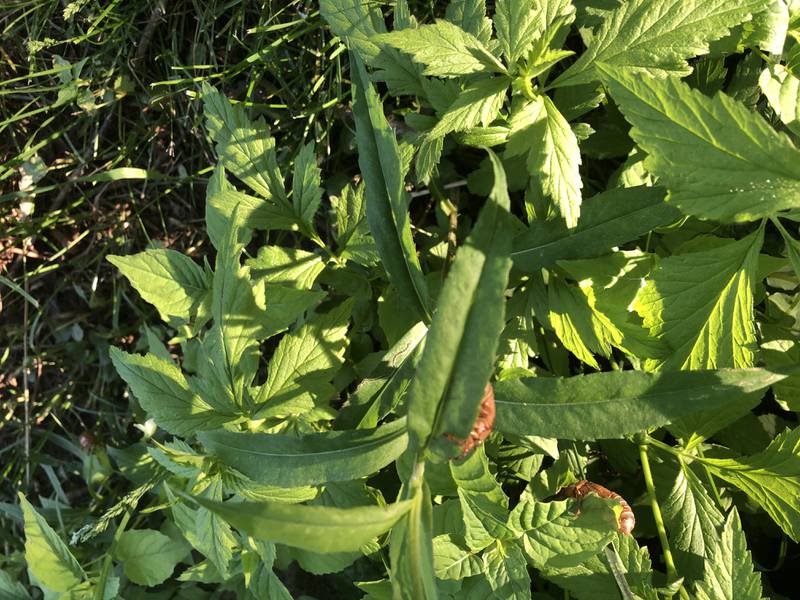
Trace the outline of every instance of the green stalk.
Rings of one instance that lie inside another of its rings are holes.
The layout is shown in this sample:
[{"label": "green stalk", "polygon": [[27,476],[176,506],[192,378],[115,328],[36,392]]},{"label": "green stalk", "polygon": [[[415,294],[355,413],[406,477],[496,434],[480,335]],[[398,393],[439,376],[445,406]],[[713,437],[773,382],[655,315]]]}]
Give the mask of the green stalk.
[{"label": "green stalk", "polygon": [[[666,529],[656,494],[654,482],[649,462],[648,453],[648,443],[645,441],[639,441],[639,447],[640,461],[642,465],[644,477],[653,515],[662,549],[664,560],[667,570],[667,577],[670,582],[677,580],[678,576],[667,536]],[[685,589],[681,586],[678,591],[680,596],[685,600],[689,600],[689,596]]]},{"label": "green stalk", "polygon": [[105,593],[105,586],[110,573],[113,562],[112,557],[119,540],[129,521],[132,514],[132,510],[126,510],[115,532],[112,543],[104,560],[102,569],[99,577],[97,583],[94,596],[94,600],[103,600]]}]

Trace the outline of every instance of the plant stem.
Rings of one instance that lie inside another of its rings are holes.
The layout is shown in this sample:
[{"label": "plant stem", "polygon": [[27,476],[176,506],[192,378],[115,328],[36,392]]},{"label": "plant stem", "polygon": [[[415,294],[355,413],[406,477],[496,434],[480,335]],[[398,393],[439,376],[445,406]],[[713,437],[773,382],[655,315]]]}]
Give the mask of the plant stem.
[{"label": "plant stem", "polygon": [[103,600],[105,593],[105,586],[113,564],[112,557],[119,540],[127,525],[133,512],[130,509],[125,511],[120,523],[115,532],[111,545],[105,558],[101,572],[97,582],[97,586],[95,589],[94,600]]},{"label": "plant stem", "polygon": [[[662,549],[664,560],[667,570],[667,577],[670,582],[677,580],[678,576],[671,551],[662,514],[658,502],[653,478],[649,462],[648,453],[648,445],[647,441],[639,441],[639,447],[640,461],[642,465],[644,477],[653,515]],[[681,585],[679,589],[679,594],[688,600],[688,595]]]}]

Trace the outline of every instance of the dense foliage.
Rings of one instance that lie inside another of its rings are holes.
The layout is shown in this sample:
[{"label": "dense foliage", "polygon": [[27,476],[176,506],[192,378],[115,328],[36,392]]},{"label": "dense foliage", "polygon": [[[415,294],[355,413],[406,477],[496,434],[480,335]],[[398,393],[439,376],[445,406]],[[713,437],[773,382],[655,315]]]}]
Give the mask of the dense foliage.
[{"label": "dense foliage", "polygon": [[[238,597],[269,600],[292,597],[394,599],[656,598],[748,599],[791,597],[781,578],[795,560],[800,539],[800,464],[798,315],[800,190],[800,4],[781,0],[575,0],[496,0],[490,19],[483,0],[452,0],[433,22],[418,22],[405,0],[386,8],[364,0],[322,0],[320,10],[349,64],[352,109],[338,133],[357,153],[358,175],[322,172],[314,139],[282,162],[269,124],[206,83],[198,92],[217,161],[205,192],[205,227],[215,253],[202,263],[171,248],[107,257],[163,321],[133,345],[111,347],[110,360],[129,389],[143,438],[127,447],[97,450],[95,472],[119,470],[130,484],[126,494],[64,540],[25,495],[20,494],[29,587],[0,570],[0,597],[27,598],[34,587],[50,598]],[[478,419],[494,428],[486,443],[464,447]],[[487,381],[493,388],[495,422],[486,415]]]}]

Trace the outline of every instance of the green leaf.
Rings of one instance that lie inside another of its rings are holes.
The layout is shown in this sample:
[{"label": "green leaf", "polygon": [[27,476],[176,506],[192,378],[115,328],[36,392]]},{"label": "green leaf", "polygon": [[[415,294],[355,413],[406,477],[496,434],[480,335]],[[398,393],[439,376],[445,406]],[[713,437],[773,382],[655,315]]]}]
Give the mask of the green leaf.
[{"label": "green leaf", "polygon": [[780,119],[793,133],[800,135],[800,80],[781,64],[774,64],[762,72],[759,82],[761,89],[775,112]]},{"label": "green leaf", "polygon": [[[620,600],[620,591],[611,571],[605,554],[597,554],[579,566],[565,569],[549,569],[542,572],[544,576],[580,600]],[[653,574],[647,548],[639,548],[633,536],[618,534],[613,543],[623,564],[626,580],[634,592],[644,600],[658,600],[660,597],[652,585]]]},{"label": "green leaf", "polygon": [[466,543],[471,550],[478,551],[488,546],[498,539],[513,540],[518,536],[507,526],[508,514],[508,499],[490,471],[484,448],[480,446],[465,459],[450,462],[450,470],[458,489],[458,494],[464,521]]},{"label": "green leaf", "polygon": [[498,115],[504,103],[510,81],[505,77],[492,77],[479,80],[463,89],[444,113],[428,135],[433,138],[440,137],[452,132],[464,131],[479,125],[488,126]]},{"label": "green leaf", "polygon": [[581,159],[577,139],[569,124],[549,97],[541,94],[514,115],[508,149],[509,156],[526,153],[529,173],[538,177],[541,183],[542,192],[553,199],[570,229],[576,227],[580,213],[582,183],[579,170]]},{"label": "green leaf", "polygon": [[[224,580],[230,576],[229,564],[233,556],[233,549],[238,546],[238,542],[227,523],[214,513],[205,508],[200,508],[197,512],[195,523],[195,538],[197,543],[196,547],[201,552],[211,561]],[[216,476],[211,479],[209,486],[205,491],[204,496],[212,500],[222,500],[223,485],[220,477]]]},{"label": "green leaf", "polygon": [[482,554],[484,578],[473,579],[473,586],[469,590],[468,598],[472,599],[483,598],[492,598],[508,600],[531,600],[531,582],[528,572],[526,559],[518,545],[498,543]]},{"label": "green leaf", "polygon": [[[423,78],[417,65],[413,64],[410,58],[397,50],[379,43],[377,39],[378,34],[387,32],[380,8],[369,0],[321,0],[320,11],[335,35],[343,38],[362,60],[375,69],[374,80],[386,82],[391,94],[398,95],[408,94],[424,97]],[[396,21],[395,28],[400,29],[399,25]]]},{"label": "green leaf", "polygon": [[449,0],[445,14],[446,19],[477,38],[484,44],[489,44],[492,32],[492,23],[486,15],[486,7],[485,0]]},{"label": "green leaf", "polygon": [[217,253],[212,288],[212,311],[215,327],[209,334],[215,340],[211,352],[218,375],[229,391],[231,402],[238,406],[245,406],[245,390],[251,383],[258,365],[258,339],[260,310],[256,304],[249,276],[249,269],[241,265],[240,256],[250,234],[249,230],[240,229],[234,216],[224,234]]},{"label": "green leaf", "polygon": [[645,168],[660,178],[660,183],[669,189],[668,200],[688,215],[724,222],[751,221],[774,215],[779,211],[800,206],[800,152],[785,134],[776,131],[759,115],[721,92],[712,98],[674,78],[664,80],[644,79],[630,72],[602,66],[603,79],[627,120],[633,125],[630,135],[647,154]]},{"label": "green leaf", "polygon": [[221,165],[258,194],[278,205],[291,209],[283,185],[283,178],[278,167],[274,140],[263,118],[253,122],[247,116],[241,104],[232,104],[213,87],[203,84],[203,98],[206,122],[211,138],[216,144],[216,152]]},{"label": "green leaf", "polygon": [[666,192],[661,188],[643,187],[612,189],[597,195],[583,202],[580,221],[575,229],[569,229],[563,221],[535,221],[527,231],[515,238],[511,255],[515,268],[527,273],[534,273],[544,267],[548,267],[560,260],[593,257],[609,252],[614,247],[634,240],[656,228],[672,223],[680,218],[680,213],[673,207],[663,201]]},{"label": "green leaf", "polygon": [[66,592],[80,584],[87,576],[66,545],[44,519],[27,500],[22,492],[18,492],[24,520],[25,544],[25,560],[32,575],[48,588],[56,592]]},{"label": "green leaf", "polygon": [[552,277],[548,283],[548,299],[549,311],[547,317],[561,343],[580,360],[597,370],[601,370],[592,353],[596,352],[607,356],[610,352],[610,346],[605,338],[601,336],[593,321],[593,316],[583,295],[577,288],[568,285],[558,278]]},{"label": "green leaf", "polygon": [[448,21],[438,19],[435,24],[424,25],[415,29],[408,29],[378,35],[375,39],[380,43],[386,44],[413,56],[415,61],[424,65],[423,75],[441,77],[456,77],[478,73],[505,72],[505,68],[476,37]]},{"label": "green leaf", "polygon": [[711,561],[711,547],[716,544],[719,536],[718,529],[722,526],[724,519],[706,490],[703,483],[687,465],[681,463],[673,485],[666,499],[661,505],[677,569],[687,581],[701,579],[705,570],[716,568],[717,563]]},{"label": "green leaf", "polygon": [[529,495],[524,495],[522,500],[512,513],[510,519],[511,524],[523,534],[522,540],[525,552],[532,565],[538,569],[574,567],[600,552],[614,537],[618,528],[617,512],[612,508],[616,503],[590,494],[580,502],[580,510],[577,510],[578,502],[574,500],[546,502],[537,502]]},{"label": "green leaf", "polygon": [[289,505],[271,502],[217,502],[194,496],[196,502],[219,515],[239,530],[255,538],[318,552],[341,552],[357,550],[366,543],[387,531],[411,509],[411,501],[398,502],[387,506],[364,506],[349,508],[338,508],[323,506]]},{"label": "green leaf", "polygon": [[0,600],[30,600],[30,596],[24,585],[20,582],[13,579],[7,572],[0,570]]},{"label": "green leaf", "polygon": [[192,391],[185,376],[176,365],[150,354],[144,356],[127,353],[112,346],[109,350],[111,359],[119,375],[124,379],[143,408],[156,422],[162,428],[174,435],[184,437],[193,435],[197,431],[218,428],[236,418],[233,414],[220,412],[221,407],[212,407]]},{"label": "green leaf", "polygon": [[239,192],[226,180],[224,167],[217,165],[208,183],[206,194],[205,218],[208,234],[214,247],[218,248],[225,231],[233,215],[234,209],[238,207],[237,217],[239,226],[252,229],[271,230],[287,230],[294,231],[298,225],[293,211],[285,206],[280,206],[268,200]]},{"label": "green leaf", "polygon": [[738,458],[719,459],[705,458],[697,459],[709,468],[714,474],[740,489],[751,499],[758,503],[793,541],[800,541],[800,427],[792,430],[786,430],[775,438],[766,449],[757,454]]},{"label": "green leaf", "polygon": [[322,197],[322,190],[320,186],[320,170],[317,165],[314,142],[310,142],[301,149],[295,160],[292,184],[292,202],[299,221],[304,224],[309,231],[314,231],[313,218],[319,207]]},{"label": "green leaf", "polygon": [[669,348],[669,354],[663,358],[650,359],[647,363],[648,370],[704,369],[734,367],[743,368],[755,365],[756,337],[753,308],[759,252],[763,239],[763,227],[739,241],[726,241],[708,249],[671,256],[662,260],[635,298],[633,307],[641,317],[652,338],[658,339]]},{"label": "green leaf", "polygon": [[392,586],[395,600],[436,600],[438,596],[434,570],[434,561],[432,541],[432,505],[427,485],[422,482],[421,489],[417,488],[411,499],[404,502],[411,507],[403,518],[393,529],[390,536],[390,557]]},{"label": "green leaf", "polygon": [[494,25],[502,52],[510,65],[515,63],[519,58],[523,56],[534,42],[534,35],[537,31],[537,27],[540,16],[534,9],[532,3],[528,0],[498,0],[495,8]]},{"label": "green leaf", "polygon": [[732,27],[750,19],[752,14],[763,10],[764,0],[743,0],[733,3],[726,0],[630,0],[621,4],[615,10],[605,13],[603,23],[593,36],[586,50],[575,63],[553,82],[553,86],[577,85],[598,79],[596,71],[597,63],[604,63],[618,72],[624,69],[630,69],[637,78],[649,76],[662,77],[688,75],[692,71],[686,60],[709,52],[709,43],[726,35]]},{"label": "green leaf", "polygon": [[705,578],[697,584],[695,597],[699,600],[762,600],[761,577],[754,567],[750,553],[747,549],[747,544],[738,513],[735,508],[729,514],[722,529],[721,534],[712,545],[708,563],[710,568],[705,569]]},{"label": "green leaf", "polygon": [[395,136],[384,115],[381,103],[369,80],[364,66],[356,56],[352,55],[353,64],[352,68],[354,105],[353,112],[356,122],[356,135],[359,153],[359,164],[365,182],[367,203],[367,219],[389,280],[420,319],[429,321],[428,293],[416,253],[411,233],[409,216],[403,183],[404,171],[401,166],[401,158]]},{"label": "green leaf", "polygon": [[262,279],[271,284],[285,286],[303,290],[311,289],[317,277],[325,269],[325,264],[319,255],[296,248],[266,245],[260,248],[256,257],[247,260],[246,265],[250,268],[254,278]]},{"label": "green leaf", "polygon": [[176,251],[167,249],[152,249],[128,256],[108,255],[107,260],[119,269],[145,301],[155,306],[164,322],[169,322],[173,319],[185,322],[190,321],[194,313],[209,292],[209,285],[202,268],[190,258]]},{"label": "green leaf", "polygon": [[725,407],[734,398],[746,396],[755,404],[768,386],[786,376],[761,369],[722,369],[715,371],[698,371],[649,373],[638,371],[617,371],[567,377],[540,377],[498,381],[495,385],[497,419],[495,428],[504,433],[578,440],[595,439],[613,439],[659,427],[699,410],[711,411]]},{"label": "green leaf", "polygon": [[[491,375],[500,335],[504,325],[504,295],[511,263],[509,258],[510,244],[506,223],[509,200],[504,171],[498,158],[490,151],[494,172],[494,188],[470,235],[458,251],[440,294],[438,308],[430,329],[422,356],[409,392],[408,418],[411,448],[420,450],[428,446],[430,440],[448,433],[458,439],[465,439],[477,418],[485,386]],[[458,446],[445,440],[444,454],[458,454]]]},{"label": "green leaf", "polygon": [[451,534],[444,534],[433,537],[433,561],[436,578],[445,579],[461,580],[481,573],[483,565],[481,558],[457,542]]},{"label": "green leaf", "polygon": [[188,553],[188,547],[181,543],[175,541],[158,531],[150,529],[124,531],[117,541],[114,551],[116,559],[122,562],[124,574],[134,583],[146,586],[155,586],[165,581],[169,578],[178,562],[182,560]]},{"label": "green leaf", "polygon": [[337,425],[341,428],[361,429],[373,427],[396,407],[407,392],[428,329],[421,321],[407,331],[383,356],[377,366],[365,376],[337,417]]},{"label": "green leaf", "polygon": [[329,382],[343,363],[347,342],[346,332],[353,306],[353,300],[347,300],[329,312],[315,317],[304,324],[299,329],[284,336],[278,345],[270,361],[266,382],[256,390],[255,403],[258,409],[258,418],[264,418],[305,413],[313,409],[319,402],[326,401],[334,393]]},{"label": "green leaf", "polygon": [[198,437],[210,454],[260,483],[285,487],[312,485],[335,481],[348,481],[371,475],[392,462],[404,451],[407,444],[405,420],[401,419],[378,428],[349,431],[329,431],[298,436],[257,433],[237,433],[224,430],[200,433]]}]

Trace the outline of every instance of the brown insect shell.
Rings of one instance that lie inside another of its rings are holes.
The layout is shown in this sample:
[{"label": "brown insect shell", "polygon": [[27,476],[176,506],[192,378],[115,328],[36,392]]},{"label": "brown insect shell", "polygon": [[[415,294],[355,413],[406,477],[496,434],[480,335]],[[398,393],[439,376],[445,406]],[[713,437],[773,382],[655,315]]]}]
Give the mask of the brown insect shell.
[{"label": "brown insect shell", "polygon": [[581,500],[591,492],[602,498],[611,499],[618,501],[622,508],[619,518],[619,531],[626,535],[630,535],[635,526],[635,516],[630,506],[624,498],[618,494],[596,483],[586,480],[581,480],[562,489],[560,495]]},{"label": "brown insect shell", "polygon": [[484,442],[489,436],[493,429],[495,418],[495,402],[492,384],[487,383],[485,388],[478,415],[471,431],[466,440],[460,440],[448,435],[448,439],[458,444],[462,447],[462,452],[458,458],[463,458],[473,449]]}]

